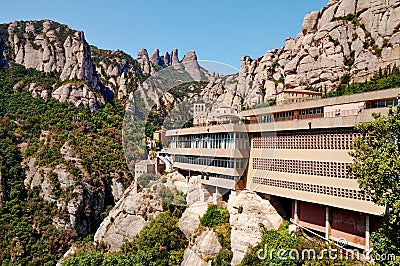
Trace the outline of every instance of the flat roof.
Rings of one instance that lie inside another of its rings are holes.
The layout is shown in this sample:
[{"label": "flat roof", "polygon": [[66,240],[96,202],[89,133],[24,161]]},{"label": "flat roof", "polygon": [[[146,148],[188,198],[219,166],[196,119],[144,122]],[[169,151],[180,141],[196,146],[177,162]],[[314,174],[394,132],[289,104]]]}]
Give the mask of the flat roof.
[{"label": "flat roof", "polygon": [[322,94],[322,92],[318,92],[309,90],[301,89],[285,89],[287,90],[283,90],[280,92],[275,94],[278,95],[284,93],[292,93],[309,94]]},{"label": "flat roof", "polygon": [[154,162],[150,160],[143,160],[138,162],[134,165],[147,165],[154,164]]}]

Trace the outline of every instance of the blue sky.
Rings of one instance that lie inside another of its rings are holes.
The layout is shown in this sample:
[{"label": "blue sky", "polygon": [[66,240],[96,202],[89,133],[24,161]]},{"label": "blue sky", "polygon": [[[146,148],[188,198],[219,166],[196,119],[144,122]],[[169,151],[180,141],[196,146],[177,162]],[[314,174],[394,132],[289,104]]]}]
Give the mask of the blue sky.
[{"label": "blue sky", "polygon": [[326,4],[328,0],[313,0],[299,1],[294,0],[272,1],[236,1],[214,0],[192,1],[188,0],[152,1],[130,1],[126,0],[122,1],[82,1],[38,0],[32,1],[22,0],[18,1],[0,0],[1,11],[0,23],[6,23],[16,20],[38,20],[46,18],[70,25],[74,29],[83,30],[89,43],[104,49],[121,49],[136,58],[138,52],[143,46],[151,54],[155,48],[159,48],[161,53],[178,47],[180,60],[188,50],[195,50],[199,60],[209,60],[221,62],[239,68],[241,56],[248,55],[253,58],[261,56],[268,50],[281,47],[287,37],[295,37],[301,30],[301,25],[304,15],[311,11],[320,9]]}]

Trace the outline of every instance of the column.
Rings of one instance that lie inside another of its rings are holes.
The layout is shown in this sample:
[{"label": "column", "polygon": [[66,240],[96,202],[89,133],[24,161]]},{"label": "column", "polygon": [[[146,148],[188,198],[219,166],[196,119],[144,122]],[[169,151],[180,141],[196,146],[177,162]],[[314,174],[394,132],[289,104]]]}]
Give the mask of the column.
[{"label": "column", "polygon": [[330,215],[330,211],[328,206],[326,206],[325,224],[325,238],[328,239],[329,239],[331,227],[329,219]]},{"label": "column", "polygon": [[370,249],[370,219],[369,214],[366,214],[366,224],[365,241],[366,241],[365,245],[365,249],[369,251]]},{"label": "column", "polygon": [[299,223],[298,212],[298,202],[296,199],[294,202],[294,221],[295,223]]},{"label": "column", "polygon": [[216,189],[214,194],[213,197],[213,204],[217,204],[218,202],[219,195],[219,191],[218,187],[215,187],[215,189]]},{"label": "column", "polygon": [[200,184],[202,183],[198,183],[198,188],[200,195],[200,202],[203,203],[205,202],[205,197],[202,185]]}]

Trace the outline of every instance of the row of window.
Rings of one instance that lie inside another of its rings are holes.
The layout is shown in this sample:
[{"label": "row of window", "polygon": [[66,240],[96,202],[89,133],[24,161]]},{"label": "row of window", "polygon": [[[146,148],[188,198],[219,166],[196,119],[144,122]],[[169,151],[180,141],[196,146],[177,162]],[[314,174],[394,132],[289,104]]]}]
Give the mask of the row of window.
[{"label": "row of window", "polygon": [[232,180],[239,180],[240,178],[241,177],[236,177],[228,175],[224,175],[212,173],[208,173],[204,175],[203,174],[201,178],[205,180],[209,180],[210,177],[217,178]]},{"label": "row of window", "polygon": [[246,165],[245,164],[245,160],[241,159],[226,158],[206,157],[189,156],[175,155],[174,158],[174,162],[190,164],[217,167],[225,168],[244,169]]},{"label": "row of window", "polygon": [[382,100],[374,101],[370,103],[367,104],[367,108],[379,108],[391,106],[395,106],[398,105],[399,102],[398,99],[392,99],[388,100]]},{"label": "row of window", "polygon": [[346,163],[334,162],[305,161],[295,160],[273,159],[253,158],[252,165],[253,169],[259,170],[263,170],[281,172],[300,174],[310,175],[331,177],[340,178],[354,178],[353,176],[347,173]]},{"label": "row of window", "polygon": [[311,131],[279,133],[275,134],[270,134],[254,137],[252,140],[252,147],[259,149],[335,149],[341,149],[348,150],[352,149],[354,139],[362,135],[351,129],[328,129],[326,130],[315,130]]},{"label": "row of window", "polygon": [[201,134],[197,135],[177,136],[171,138],[169,146],[171,148],[181,148],[214,149],[248,149],[248,139],[247,134],[243,133],[218,133],[216,134]]},{"label": "row of window", "polygon": [[314,114],[323,114],[324,112],[324,108],[322,107],[317,107],[319,108],[315,108],[299,110],[299,115],[302,116]]},{"label": "row of window", "polygon": [[285,111],[287,112],[274,113],[273,115],[275,119],[279,118],[292,117],[294,116],[294,111]]},{"label": "row of window", "polygon": [[367,201],[371,201],[371,197],[360,192],[360,191],[349,189],[333,187],[319,185],[313,184],[308,184],[290,181],[279,180],[263,178],[259,177],[253,177],[252,183],[257,184],[270,186],[288,189],[308,192],[333,196],[354,199]]}]

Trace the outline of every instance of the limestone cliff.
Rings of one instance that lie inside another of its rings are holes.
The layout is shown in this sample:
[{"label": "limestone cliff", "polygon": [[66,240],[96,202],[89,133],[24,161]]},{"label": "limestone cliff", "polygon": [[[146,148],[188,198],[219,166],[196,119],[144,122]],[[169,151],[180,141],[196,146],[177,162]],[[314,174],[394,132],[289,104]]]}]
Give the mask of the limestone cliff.
[{"label": "limestone cliff", "polygon": [[332,0],[321,10],[312,12],[306,15],[302,24],[302,31],[294,38],[288,38],[284,46],[277,50],[268,51],[264,56],[253,60],[248,55],[241,59],[237,88],[240,92],[253,95],[247,104],[253,105],[271,98],[274,94],[287,88],[300,88],[313,87],[318,89],[330,91],[336,87],[344,75],[350,75],[352,81],[363,82],[381,68],[391,65],[400,64],[400,1],[396,0],[381,1],[377,0],[370,1],[364,0]]},{"label": "limestone cliff", "polygon": [[3,38],[8,37],[4,40],[6,44],[10,48],[6,56],[8,61],[17,63],[23,65],[27,68],[32,68],[46,72],[59,72],[61,80],[74,79],[78,79],[89,83],[94,89],[98,84],[98,78],[93,66],[90,55],[90,49],[82,31],[76,31],[71,29],[67,26],[48,20],[40,21],[18,22],[13,22],[9,24],[6,32],[2,32]]},{"label": "limestone cliff", "polygon": [[[78,182],[78,176],[73,175],[68,171],[68,167],[64,164],[60,164],[53,166],[38,166],[36,162],[36,158],[28,158],[23,162],[26,169],[26,177],[24,184],[26,188],[32,190],[37,188],[41,197],[46,201],[55,202],[57,206],[56,216],[52,217],[54,226],[74,230],[80,235],[85,236],[94,230],[97,225],[95,222],[100,212],[104,209],[105,203],[105,184],[102,182],[94,182],[89,178],[87,173],[79,162],[75,163],[80,172],[86,179],[82,182]],[[73,160],[80,160],[76,158]]]}]

